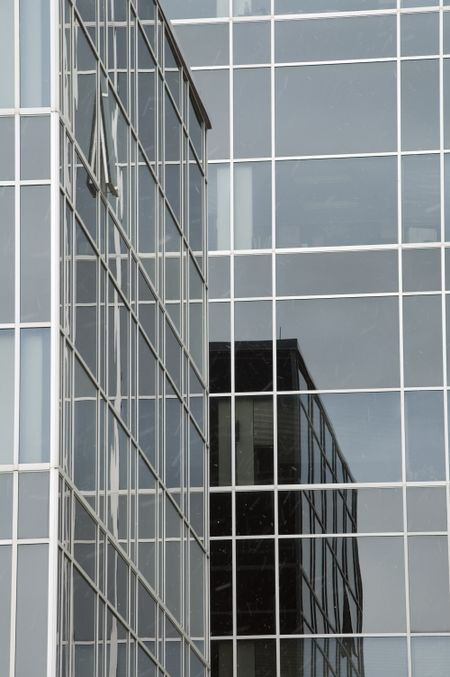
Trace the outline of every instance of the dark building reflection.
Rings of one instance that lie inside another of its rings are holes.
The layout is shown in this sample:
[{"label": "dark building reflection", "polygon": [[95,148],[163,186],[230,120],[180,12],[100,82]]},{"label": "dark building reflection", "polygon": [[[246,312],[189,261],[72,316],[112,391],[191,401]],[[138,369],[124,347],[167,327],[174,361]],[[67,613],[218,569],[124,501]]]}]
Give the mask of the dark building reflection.
[{"label": "dark building reflection", "polygon": [[[278,540],[269,536],[274,534],[274,494],[263,486],[275,482],[273,463],[273,399],[263,392],[272,389],[272,341],[248,341],[235,344],[235,374],[236,392],[246,393],[236,397],[235,424],[235,529],[232,533],[232,496],[224,490],[232,485],[231,400],[226,396],[211,399],[211,484],[222,489],[211,494],[211,537],[229,537],[211,542],[211,602],[212,674],[218,677],[231,676],[232,645],[226,638],[236,634],[238,675],[253,677],[272,677],[276,643],[267,637],[276,634],[276,585],[279,598],[279,631],[281,635],[341,635],[345,637],[282,640],[280,657],[282,677],[364,677],[363,640],[352,636],[362,632],[363,594],[357,540],[348,535],[357,533],[357,491],[353,489],[320,490],[287,488],[278,492]],[[278,485],[351,484],[354,480],[320,396],[307,393],[303,395],[279,395],[277,399],[278,447],[277,470]],[[277,340],[278,387],[283,390],[313,391],[315,387],[295,340]],[[210,343],[211,392],[230,392],[220,386],[230,383],[230,344]],[[236,598],[233,602],[233,560],[231,536],[238,536],[235,546],[235,582]]]}]

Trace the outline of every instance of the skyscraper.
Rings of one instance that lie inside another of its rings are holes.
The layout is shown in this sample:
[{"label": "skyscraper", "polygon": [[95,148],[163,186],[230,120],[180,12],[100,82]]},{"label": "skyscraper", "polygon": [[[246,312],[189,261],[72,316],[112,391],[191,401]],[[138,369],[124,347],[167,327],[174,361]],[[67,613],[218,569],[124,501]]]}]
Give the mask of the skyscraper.
[{"label": "skyscraper", "polygon": [[448,370],[447,337],[449,149],[450,6],[447,0],[164,0],[164,4],[212,120],[209,148],[209,268],[211,387],[211,544],[212,674],[216,677],[357,677],[446,677],[450,658],[450,619],[448,517]]},{"label": "skyscraper", "polygon": [[209,656],[206,505],[207,497],[206,330],[205,141],[208,118],[159,5],[151,0],[77,0],[1,0],[0,5],[0,224],[3,241],[0,250],[0,675],[26,677],[206,675]]}]

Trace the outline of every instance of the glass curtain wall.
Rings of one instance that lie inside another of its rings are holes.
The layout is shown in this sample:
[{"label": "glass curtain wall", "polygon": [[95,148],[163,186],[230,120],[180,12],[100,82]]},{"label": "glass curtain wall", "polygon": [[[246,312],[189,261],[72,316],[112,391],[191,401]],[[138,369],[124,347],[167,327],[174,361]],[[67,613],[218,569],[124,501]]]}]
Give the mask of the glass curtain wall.
[{"label": "glass curtain wall", "polygon": [[164,4],[212,120],[209,148],[209,268],[211,429],[210,488],[212,674],[216,677],[332,677],[424,677],[447,674],[450,649],[450,617],[448,519],[448,377],[449,203],[450,1],[428,0],[165,0]]}]

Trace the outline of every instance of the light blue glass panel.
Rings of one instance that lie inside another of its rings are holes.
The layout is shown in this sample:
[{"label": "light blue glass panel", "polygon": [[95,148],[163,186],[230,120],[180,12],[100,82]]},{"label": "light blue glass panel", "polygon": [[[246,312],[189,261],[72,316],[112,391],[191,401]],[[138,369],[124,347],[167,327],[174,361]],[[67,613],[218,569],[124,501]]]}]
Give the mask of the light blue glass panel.
[{"label": "light blue glass panel", "polygon": [[49,458],[50,430],[50,329],[24,329],[21,333],[20,401],[20,439],[19,462],[24,463],[34,463],[47,462]]},{"label": "light blue glass panel", "polygon": [[50,23],[49,0],[20,0],[20,89],[21,107],[42,107],[50,105]]},{"label": "light blue glass panel", "polygon": [[14,0],[3,0],[0,3],[0,61],[1,65],[0,72],[0,108],[12,108],[14,105]]},{"label": "light blue glass panel", "polygon": [[14,330],[0,330],[0,372],[1,376],[0,383],[0,463],[4,464],[13,462],[14,410]]}]

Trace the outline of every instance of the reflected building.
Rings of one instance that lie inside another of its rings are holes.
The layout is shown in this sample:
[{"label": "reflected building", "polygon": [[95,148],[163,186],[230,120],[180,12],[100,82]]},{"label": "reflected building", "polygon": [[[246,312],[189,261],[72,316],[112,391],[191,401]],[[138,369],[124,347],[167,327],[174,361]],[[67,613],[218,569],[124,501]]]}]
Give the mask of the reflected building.
[{"label": "reflected building", "polygon": [[0,674],[5,677],[176,676],[204,677],[209,671],[206,504],[207,500],[206,209],[206,132],[210,122],[158,1],[103,0],[1,0],[0,5],[0,41],[3,59],[0,77],[0,200],[2,243],[0,250],[0,422]]}]

